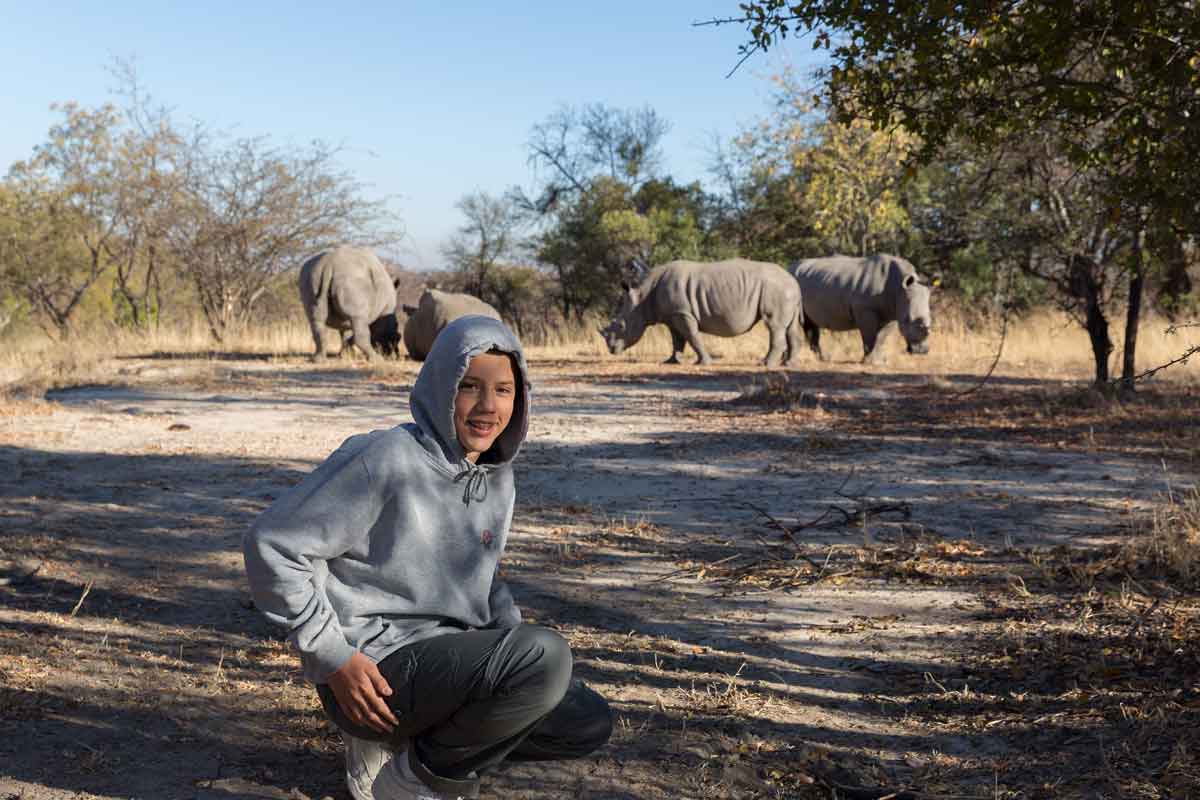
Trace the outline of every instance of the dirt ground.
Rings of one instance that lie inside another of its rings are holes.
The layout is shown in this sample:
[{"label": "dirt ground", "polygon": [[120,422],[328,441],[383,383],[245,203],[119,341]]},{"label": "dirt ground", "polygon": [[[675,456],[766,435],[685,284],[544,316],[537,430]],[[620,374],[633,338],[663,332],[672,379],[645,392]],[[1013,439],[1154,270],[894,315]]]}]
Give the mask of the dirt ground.
[{"label": "dirt ground", "polygon": [[[1062,382],[1006,375],[963,397],[975,377],[811,363],[799,370],[766,372],[749,364],[670,367],[646,362],[534,359],[534,418],[518,463],[520,494],[504,573],[528,618],[561,629],[574,646],[578,673],[612,701],[618,723],[611,744],[583,761],[509,768],[485,780],[484,797],[494,798],[1167,797],[1200,796],[1200,755],[1182,729],[1200,727],[1200,669],[1192,602],[1115,559],[1168,497],[1186,493],[1200,471],[1200,406],[1196,389],[1152,387],[1120,405]],[[113,361],[98,382],[0,406],[0,800],[68,798],[347,798],[336,737],[281,636],[252,608],[241,567],[240,536],[257,514],[351,434],[404,422],[415,365],[311,364],[302,359],[164,357]]]}]

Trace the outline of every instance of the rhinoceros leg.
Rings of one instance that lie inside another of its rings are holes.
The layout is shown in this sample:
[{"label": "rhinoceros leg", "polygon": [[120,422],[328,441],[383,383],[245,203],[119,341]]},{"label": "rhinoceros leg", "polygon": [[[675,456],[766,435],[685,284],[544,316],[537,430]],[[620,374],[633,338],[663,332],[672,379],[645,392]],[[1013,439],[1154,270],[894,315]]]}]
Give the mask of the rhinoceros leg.
[{"label": "rhinoceros leg", "polygon": [[806,338],[813,353],[822,361],[827,361],[829,357],[821,350],[820,341],[820,328],[810,320],[806,318],[803,324],[803,330]]},{"label": "rhinoceros leg", "polygon": [[325,325],[325,317],[323,311],[323,307],[316,309],[309,307],[306,309],[315,348],[313,356],[313,360],[320,360],[324,359],[326,354],[325,349],[324,333]]},{"label": "rhinoceros leg", "polygon": [[863,343],[864,353],[863,362],[873,365],[878,365],[884,363],[885,359],[883,343],[886,341],[888,329],[882,323],[878,314],[871,311],[856,311],[854,318],[858,326]]},{"label": "rhinoceros leg", "polygon": [[787,354],[785,362],[787,366],[793,366],[799,363],[803,339],[804,341],[802,319],[803,312],[800,309],[788,324],[786,328]]},{"label": "rhinoceros leg", "polygon": [[675,364],[679,363],[687,345],[687,340],[684,335],[679,332],[673,327],[668,324],[668,329],[670,333],[672,341],[672,353],[664,363]]},{"label": "rhinoceros leg", "polygon": [[[673,339],[675,331],[681,335],[697,354],[697,364],[711,364],[711,358],[705,349],[700,339],[698,325],[695,318],[686,314],[677,314],[672,316],[667,323],[669,328],[673,331]],[[682,352],[682,347],[676,349]]]},{"label": "rhinoceros leg", "polygon": [[377,355],[371,345],[371,341],[370,332],[368,324],[364,318],[359,317],[352,320],[353,332],[353,340],[355,344],[366,356],[369,360],[373,361],[377,359]]},{"label": "rhinoceros leg", "polygon": [[765,366],[770,367],[779,366],[785,353],[787,344],[786,327],[778,320],[774,320],[768,325],[770,340],[769,349],[764,360]]}]

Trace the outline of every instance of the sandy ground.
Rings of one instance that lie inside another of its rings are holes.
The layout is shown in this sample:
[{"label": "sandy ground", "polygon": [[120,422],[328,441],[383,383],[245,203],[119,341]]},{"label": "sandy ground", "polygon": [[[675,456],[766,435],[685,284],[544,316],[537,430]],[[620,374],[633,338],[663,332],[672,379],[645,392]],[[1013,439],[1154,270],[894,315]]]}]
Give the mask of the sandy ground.
[{"label": "sandy ground", "polygon": [[[1156,458],[1096,449],[1079,437],[1039,444],[1018,436],[923,436],[880,411],[959,386],[845,365],[792,373],[795,400],[780,408],[753,402],[770,381],[751,364],[703,368],[583,361],[535,362],[534,422],[519,464],[518,506],[505,574],[528,618],[562,629],[575,647],[578,672],[612,701],[618,724],[611,744],[581,762],[514,767],[488,779],[484,797],[558,798],[825,797],[831,784],[910,784],[935,766],[988,764],[987,770],[964,770],[954,789],[967,796],[998,797],[1006,758],[1028,744],[984,729],[938,728],[889,709],[898,694],[963,678],[959,652],[978,636],[990,588],[969,581],[840,580],[830,565],[839,548],[870,546],[883,553],[918,542],[988,551],[1104,544],[1127,534],[1131,515],[1195,477]],[[257,513],[352,433],[406,422],[413,364],[375,372],[346,362],[316,368],[299,359],[205,361],[151,359],[114,362],[108,381],[52,392],[45,402],[16,402],[0,416],[0,793],[3,800],[66,798],[346,798],[336,741],[286,645],[250,605],[241,567],[240,535]],[[802,544],[821,573],[811,582],[712,580],[721,565],[768,560]],[[1046,387],[1013,378],[1001,387],[1011,393]]]}]

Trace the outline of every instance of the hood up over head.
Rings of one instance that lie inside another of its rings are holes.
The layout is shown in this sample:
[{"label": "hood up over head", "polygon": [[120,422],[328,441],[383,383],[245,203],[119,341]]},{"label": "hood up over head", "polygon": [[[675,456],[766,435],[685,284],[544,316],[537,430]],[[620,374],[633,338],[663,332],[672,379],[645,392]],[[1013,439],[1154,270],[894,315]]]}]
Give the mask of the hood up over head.
[{"label": "hood up over head", "polygon": [[467,371],[471,358],[492,350],[512,356],[517,386],[512,415],[505,429],[489,450],[480,457],[480,465],[493,467],[512,462],[525,439],[528,429],[531,387],[520,341],[502,321],[479,315],[467,315],[454,320],[439,332],[414,384],[410,401],[413,418],[425,436],[435,442],[450,465],[467,470],[472,467],[457,439],[454,422],[454,401],[459,383]]}]

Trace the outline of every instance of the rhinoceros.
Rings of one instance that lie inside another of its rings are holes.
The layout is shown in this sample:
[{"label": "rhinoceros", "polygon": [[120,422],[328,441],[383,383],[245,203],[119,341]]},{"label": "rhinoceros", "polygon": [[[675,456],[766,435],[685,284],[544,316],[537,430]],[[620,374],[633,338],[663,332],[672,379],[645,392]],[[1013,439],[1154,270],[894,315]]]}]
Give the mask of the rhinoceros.
[{"label": "rhinoceros", "polygon": [[811,348],[823,361],[826,357],[820,349],[820,329],[839,331],[857,329],[861,335],[866,363],[881,363],[884,357],[882,344],[886,339],[885,325],[896,321],[906,341],[908,353],[925,354],[929,348],[928,338],[932,327],[930,304],[930,284],[918,275],[916,268],[904,258],[886,254],[879,254],[867,257],[836,256],[803,260],[794,263],[789,269],[802,291],[804,314],[803,327]]},{"label": "rhinoceros", "polygon": [[403,328],[403,340],[410,357],[421,362],[426,358],[438,333],[450,322],[459,317],[470,314],[483,315],[499,320],[501,315],[491,305],[473,295],[441,291],[437,289],[425,289],[416,306],[406,305],[401,308],[408,316]]},{"label": "rhinoceros", "polygon": [[342,349],[352,342],[371,360],[377,357],[373,344],[386,352],[398,352],[399,332],[395,319],[396,295],[399,279],[391,274],[370,249],[343,246],[317,254],[302,264],[299,276],[300,296],[307,315],[315,345],[314,359],[323,359],[325,354],[324,328],[329,327],[351,336],[342,342]]},{"label": "rhinoceros", "polygon": [[[370,323],[369,327],[370,341],[371,346],[384,356],[395,357],[399,355],[399,346],[401,339],[402,324],[398,318],[400,311],[391,314],[387,314]],[[345,346],[352,346],[355,340],[352,333],[345,341]]]},{"label": "rhinoceros", "polygon": [[697,364],[712,362],[699,337],[701,332],[724,337],[738,336],[750,330],[761,318],[770,332],[770,346],[764,362],[769,366],[777,366],[785,356],[790,364],[798,357],[801,343],[801,293],[796,282],[777,264],[740,259],[731,259],[717,262],[673,261],[657,266],[648,272],[638,285],[623,283],[624,291],[613,320],[600,331],[611,353],[616,354],[638,342],[648,326],[662,323],[669,328],[672,339],[672,353],[665,363],[677,363],[689,343],[697,355]]}]

